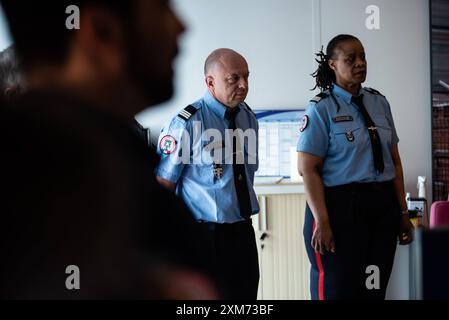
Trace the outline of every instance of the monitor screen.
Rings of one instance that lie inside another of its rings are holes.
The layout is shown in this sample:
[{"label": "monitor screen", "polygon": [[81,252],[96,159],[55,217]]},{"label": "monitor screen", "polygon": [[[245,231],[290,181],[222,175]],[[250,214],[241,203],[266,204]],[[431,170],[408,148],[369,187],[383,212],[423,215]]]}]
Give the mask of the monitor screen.
[{"label": "monitor screen", "polygon": [[292,153],[296,148],[300,128],[305,109],[286,109],[266,110],[255,110],[256,116],[259,122],[259,169],[255,176],[262,177],[282,177],[287,178],[291,176],[291,164]]}]

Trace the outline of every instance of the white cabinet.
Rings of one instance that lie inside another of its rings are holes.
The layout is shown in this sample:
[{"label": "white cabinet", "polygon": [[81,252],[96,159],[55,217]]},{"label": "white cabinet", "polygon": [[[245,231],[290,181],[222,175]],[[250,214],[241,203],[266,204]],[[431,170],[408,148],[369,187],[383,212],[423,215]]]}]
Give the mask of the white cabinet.
[{"label": "white cabinet", "polygon": [[301,191],[301,186],[297,184],[284,186],[256,187],[262,212],[253,218],[253,224],[255,229],[259,253],[260,273],[261,274],[258,298],[262,300],[310,300],[309,277],[310,265],[306,254],[302,232],[304,222],[305,196]]}]

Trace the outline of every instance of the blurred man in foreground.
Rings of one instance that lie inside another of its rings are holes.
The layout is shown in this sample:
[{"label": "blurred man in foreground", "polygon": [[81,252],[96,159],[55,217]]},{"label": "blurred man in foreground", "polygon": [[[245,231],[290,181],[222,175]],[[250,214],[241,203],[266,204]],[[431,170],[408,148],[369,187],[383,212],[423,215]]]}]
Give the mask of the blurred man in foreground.
[{"label": "blurred man in foreground", "polygon": [[[141,141],[134,128],[134,116],[148,106],[163,102],[172,96],[173,60],[177,54],[177,40],[184,28],[165,0],[122,0],[38,1],[25,3],[14,0],[1,0],[1,4],[7,16],[28,92],[12,105],[7,105],[0,117],[1,143],[5,151],[1,166],[2,182],[8,191],[2,194],[0,238],[1,242],[0,297],[8,299],[71,299],[214,298],[214,290],[206,280],[203,285],[193,286],[195,294],[173,297],[166,288],[182,275],[194,272],[195,276],[182,277],[182,292],[189,292],[189,279],[196,279],[203,269],[201,257],[198,253],[200,234],[188,211],[173,196],[158,186],[153,173],[158,159]],[[80,11],[80,29],[67,29],[68,5],[76,5]],[[79,268],[80,287],[70,285],[78,282],[66,272],[69,265]]]}]

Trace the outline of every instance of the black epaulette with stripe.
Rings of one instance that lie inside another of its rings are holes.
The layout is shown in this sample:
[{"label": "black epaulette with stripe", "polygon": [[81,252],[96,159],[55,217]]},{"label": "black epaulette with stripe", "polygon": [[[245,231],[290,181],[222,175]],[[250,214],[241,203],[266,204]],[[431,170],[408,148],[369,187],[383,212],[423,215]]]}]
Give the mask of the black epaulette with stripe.
[{"label": "black epaulette with stripe", "polygon": [[378,91],[372,88],[366,87],[364,89],[369,92],[373,94],[384,96],[385,95],[383,95]]},{"label": "black epaulette with stripe", "polygon": [[189,105],[181,111],[178,115],[178,117],[186,121],[188,121],[198,110],[198,109],[191,105]]},{"label": "black epaulette with stripe", "polygon": [[310,102],[317,103],[326,98],[330,95],[326,94],[328,93],[322,92],[321,93],[314,97]]}]

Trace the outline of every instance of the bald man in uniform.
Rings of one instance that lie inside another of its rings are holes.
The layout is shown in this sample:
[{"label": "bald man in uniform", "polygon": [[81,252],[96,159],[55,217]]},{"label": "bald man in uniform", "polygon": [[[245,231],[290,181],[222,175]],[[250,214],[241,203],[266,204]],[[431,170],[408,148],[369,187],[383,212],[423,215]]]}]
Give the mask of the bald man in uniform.
[{"label": "bald man in uniform", "polygon": [[204,248],[205,255],[210,252],[215,277],[223,290],[222,297],[229,299],[256,299],[259,279],[258,256],[251,216],[259,212],[257,198],[253,188],[254,175],[258,168],[257,148],[258,124],[255,115],[245,102],[248,92],[249,67],[243,56],[231,49],[217,49],[210,54],[205,63],[205,81],[208,89],[203,97],[185,108],[164,127],[159,139],[158,149],[161,159],[157,172],[158,179],[162,185],[175,192],[188,206],[196,219],[208,234],[209,241]]}]

